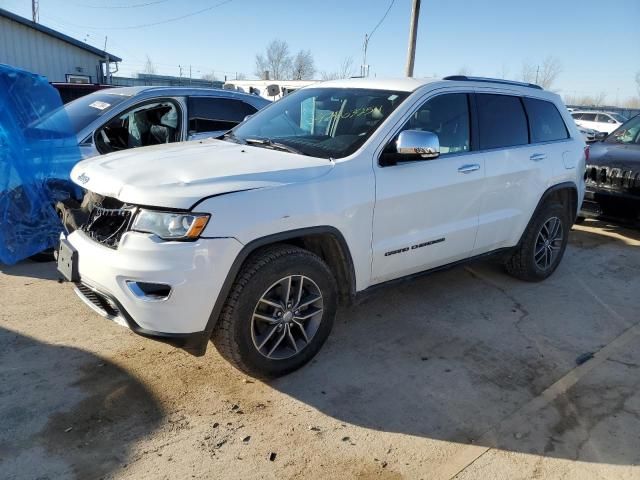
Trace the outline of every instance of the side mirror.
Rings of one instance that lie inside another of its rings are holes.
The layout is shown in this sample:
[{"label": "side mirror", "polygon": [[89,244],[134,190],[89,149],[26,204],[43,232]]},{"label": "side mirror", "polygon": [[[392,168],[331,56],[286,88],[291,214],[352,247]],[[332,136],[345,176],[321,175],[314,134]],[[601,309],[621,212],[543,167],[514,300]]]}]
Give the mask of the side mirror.
[{"label": "side mirror", "polygon": [[405,130],[400,133],[396,144],[397,152],[400,156],[411,155],[418,155],[425,159],[436,159],[440,154],[440,149],[439,140],[437,134],[429,131],[411,130]]},{"label": "side mirror", "polygon": [[252,114],[248,115],[246,115],[243,120],[243,122],[246,121],[254,115]]},{"label": "side mirror", "polygon": [[104,131],[104,127],[100,127],[94,131],[93,136],[92,134],[93,140],[93,144],[99,154],[105,154],[110,152],[110,140]]},{"label": "side mirror", "polygon": [[266,87],[268,96],[273,97],[279,95],[281,92],[280,86],[277,84],[271,84]]}]

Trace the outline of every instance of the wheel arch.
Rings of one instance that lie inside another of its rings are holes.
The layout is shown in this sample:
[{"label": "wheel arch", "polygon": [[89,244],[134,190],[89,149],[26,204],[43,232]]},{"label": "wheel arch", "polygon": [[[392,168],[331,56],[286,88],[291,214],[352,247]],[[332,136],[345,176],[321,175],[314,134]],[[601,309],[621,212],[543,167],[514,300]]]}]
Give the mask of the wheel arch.
[{"label": "wheel arch", "polygon": [[549,201],[555,201],[567,207],[569,212],[571,225],[574,223],[578,212],[578,190],[576,184],[573,182],[563,182],[550,187],[544,192],[532,214],[528,223],[521,235],[518,245],[521,243],[524,236],[532,221],[540,209]]},{"label": "wheel arch", "polygon": [[250,256],[265,247],[280,243],[294,245],[309,251],[317,255],[325,261],[336,278],[340,303],[349,303],[355,297],[356,285],[355,270],[352,257],[347,243],[343,235],[337,228],[330,226],[318,226],[281,232],[256,239],[246,244],[236,257],[225,279],[210,316],[205,330],[210,338],[217,323],[220,314],[232,287],[243,265]]}]

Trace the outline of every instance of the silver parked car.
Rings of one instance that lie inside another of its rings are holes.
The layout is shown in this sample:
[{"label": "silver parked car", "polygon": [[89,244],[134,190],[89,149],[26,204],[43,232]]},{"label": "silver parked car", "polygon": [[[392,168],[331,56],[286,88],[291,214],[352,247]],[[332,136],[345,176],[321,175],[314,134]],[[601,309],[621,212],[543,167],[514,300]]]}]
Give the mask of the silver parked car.
[{"label": "silver parked car", "polygon": [[246,116],[251,115],[271,102],[259,96],[211,88],[167,87],[148,86],[144,87],[126,87],[101,90],[82,97],[61,107],[32,127],[45,129],[48,123],[56,124],[57,116],[67,116],[77,137],[81,155],[85,158],[131,148],[190,140],[221,135],[242,121]]},{"label": "silver parked car", "polygon": [[[59,174],[82,159],[132,148],[220,136],[271,102],[259,96],[212,88],[166,87],[147,86],[104,89],[79,98],[52,111],[28,126],[29,137],[46,139],[54,153],[54,163],[60,163],[55,171]],[[75,214],[83,203],[93,201],[69,181],[67,173],[54,178],[30,179],[25,183],[41,185],[44,195],[51,203],[65,228],[83,220]],[[46,243],[39,233],[28,237],[35,246],[22,256],[31,255],[40,248],[44,248],[44,252],[30,258],[47,261],[52,258],[52,250],[45,247]],[[17,201],[26,198],[22,187],[3,194],[19,212],[34,210],[33,204]],[[73,145],[74,136],[78,143],[69,147],[69,139]],[[0,208],[2,204],[3,192],[0,192]]]}]

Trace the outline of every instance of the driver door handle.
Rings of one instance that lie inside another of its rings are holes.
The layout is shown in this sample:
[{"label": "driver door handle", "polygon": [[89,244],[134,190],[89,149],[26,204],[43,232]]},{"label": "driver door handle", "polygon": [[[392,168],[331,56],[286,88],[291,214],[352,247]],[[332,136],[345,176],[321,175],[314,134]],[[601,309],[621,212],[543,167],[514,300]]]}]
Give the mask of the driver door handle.
[{"label": "driver door handle", "polygon": [[542,153],[531,154],[530,159],[532,161],[540,161],[546,159],[547,155],[543,153]]},{"label": "driver door handle", "polygon": [[465,164],[458,168],[458,172],[461,173],[467,174],[480,169],[480,165],[478,164]]}]

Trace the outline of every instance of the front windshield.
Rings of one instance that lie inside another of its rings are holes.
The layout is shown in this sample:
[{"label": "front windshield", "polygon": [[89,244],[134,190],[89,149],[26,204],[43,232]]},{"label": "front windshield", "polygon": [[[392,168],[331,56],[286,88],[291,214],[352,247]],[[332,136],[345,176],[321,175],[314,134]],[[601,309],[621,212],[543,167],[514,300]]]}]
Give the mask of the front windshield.
[{"label": "front windshield", "polygon": [[66,125],[70,124],[72,130],[76,135],[83,129],[100,116],[103,115],[130,97],[124,95],[112,93],[108,93],[100,91],[84,96],[58,108],[45,117],[31,125],[30,128],[41,130],[55,131],[60,130],[60,125]]},{"label": "front windshield", "polygon": [[323,158],[342,158],[355,152],[390,114],[410,93],[370,89],[344,88],[305,88],[283,98],[264,110],[259,112],[233,130],[231,138],[240,142],[271,148],[278,146],[306,155]]},{"label": "front windshield", "polygon": [[626,123],[621,126],[608,136],[605,141],[606,143],[631,144],[640,145],[640,115],[637,115]]}]

